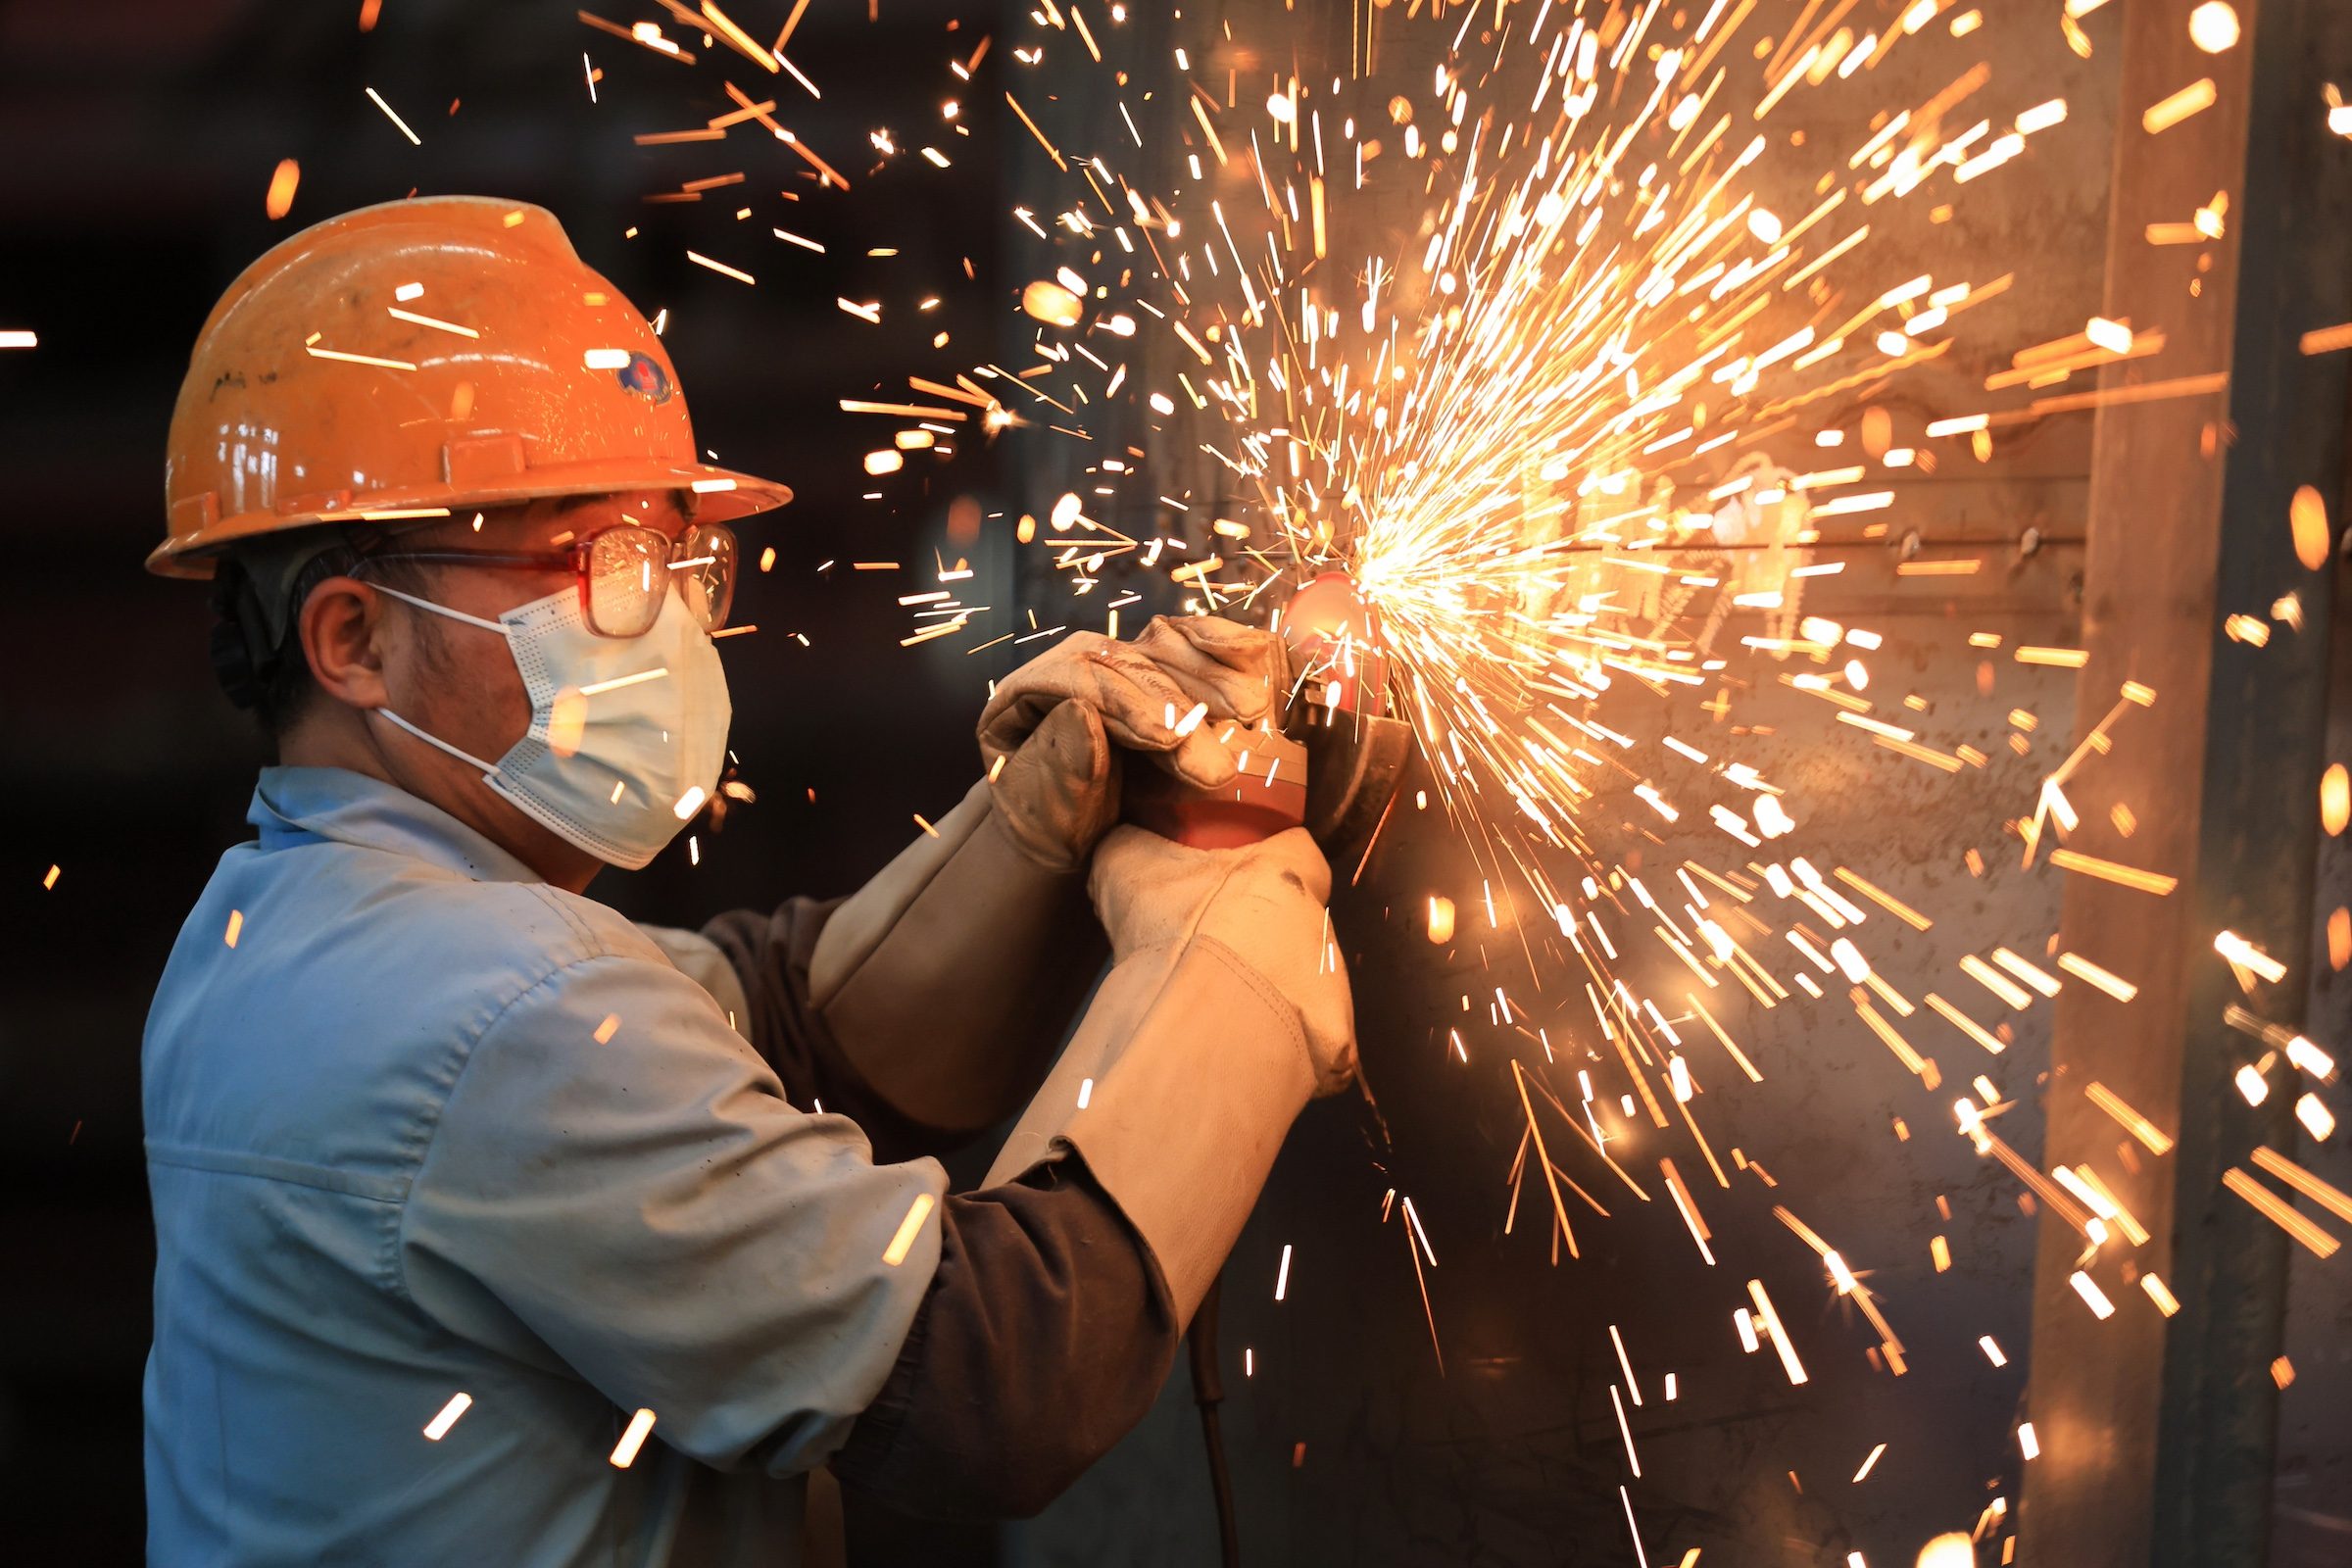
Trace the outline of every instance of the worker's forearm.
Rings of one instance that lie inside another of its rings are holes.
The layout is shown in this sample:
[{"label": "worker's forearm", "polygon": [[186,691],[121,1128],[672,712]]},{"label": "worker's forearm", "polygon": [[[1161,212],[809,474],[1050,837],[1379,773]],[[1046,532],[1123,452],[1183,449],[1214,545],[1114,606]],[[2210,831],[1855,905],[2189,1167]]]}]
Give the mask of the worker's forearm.
[{"label": "worker's forearm", "polygon": [[815,1102],[858,1120],[885,1158],[946,1151],[1011,1114],[1032,1095],[1107,954],[1078,874],[1047,872],[1020,855],[990,816],[985,791],[978,789],[940,825],[941,840],[920,839],[857,895],[841,901],[791,900],[771,912],[741,910],[720,915],[702,929],[743,990],[746,1013],[738,1025],[804,1108]]},{"label": "worker's forearm", "polygon": [[1072,1155],[1003,1186],[948,1199],[941,1216],[942,1251],[933,1282],[885,1387],[830,1465],[840,1479],[907,1512],[934,1517],[1019,1517],[1039,1511],[1139,1421],[1164,1382],[1180,1334],[1164,1283],[1145,1244],[1094,1181],[1080,1157]]},{"label": "worker's forearm", "polygon": [[810,1011],[859,1077],[910,1120],[951,1133],[976,1134],[1014,1112],[1032,1096],[1109,952],[1087,899],[1083,863],[1061,870],[1042,864],[1014,839],[985,784],[975,784],[960,804],[831,913],[809,956],[806,992]]},{"label": "worker's forearm", "polygon": [[[796,1104],[818,1103],[858,1120],[885,1158],[947,1151],[1012,1113],[1032,1095],[1108,952],[1087,899],[1082,871],[1045,868],[1018,847],[995,814],[987,786],[977,785],[958,807],[850,898],[829,903],[793,899],[771,912],[740,910],[718,916],[701,931],[742,989],[746,1014],[737,1025],[775,1070]],[[683,967],[694,934],[659,933]]]}]

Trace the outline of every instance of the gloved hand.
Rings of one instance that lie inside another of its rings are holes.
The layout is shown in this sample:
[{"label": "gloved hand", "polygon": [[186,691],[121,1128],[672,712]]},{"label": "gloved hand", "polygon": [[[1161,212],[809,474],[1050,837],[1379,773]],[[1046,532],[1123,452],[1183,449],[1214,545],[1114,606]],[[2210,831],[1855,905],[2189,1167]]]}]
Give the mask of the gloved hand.
[{"label": "gloved hand", "polygon": [[[977,732],[984,760],[993,767],[999,756],[1016,751],[1051,711],[1065,700],[1076,699],[1099,712],[1112,741],[1130,750],[1162,755],[1168,767],[1189,781],[1211,789],[1229,782],[1236,772],[1231,756],[1214,742],[1213,731],[1221,722],[1257,723],[1288,689],[1288,663],[1282,641],[1270,632],[1212,616],[1157,617],[1131,643],[1115,642],[1098,633],[1075,633],[1004,679],[983,710]],[[1200,723],[1180,736],[1176,727],[1197,704],[1208,710]]]},{"label": "gloved hand", "polygon": [[993,760],[987,785],[995,816],[1018,850],[1038,867],[1059,874],[1074,873],[1121,811],[1119,764],[1110,745],[1102,714],[1085,700],[1059,699],[1016,747]]},{"label": "gloved hand", "polygon": [[1330,871],[1308,834],[1296,828],[1242,849],[1189,849],[1131,825],[1111,829],[1093,859],[1090,881],[1098,911],[1114,944],[1114,960],[1066,1049],[1001,1150],[983,1185],[998,1185],[1074,1149],[1157,1260],[1179,1322],[1189,1322],[1231,1250],[1292,1122],[1310,1097],[1344,1087],[1356,1069],[1350,996],[1323,906]]},{"label": "gloved hand", "polygon": [[[1120,813],[1119,763],[1112,741],[1168,754],[1198,776],[1229,781],[1236,771],[1232,754],[1215,739],[1236,722],[1263,719],[1288,673],[1277,638],[1223,620],[1157,621],[1132,646],[1089,634],[1072,638],[1004,681],[981,718],[981,743],[991,776],[829,916],[810,956],[805,993],[845,1055],[874,1090],[909,1120],[948,1134],[973,1131],[997,1121],[1033,1088],[1094,978],[1102,944],[1076,872]],[[1171,728],[1198,703],[1209,708],[1200,724],[1181,738]]]},{"label": "gloved hand", "polygon": [[1134,826],[1121,826],[1105,836],[1093,860],[1089,886],[1101,920],[1112,943],[1114,966],[1156,950],[1179,949],[1199,936],[1228,948],[1296,1016],[1319,1097],[1342,1089],[1355,1076],[1356,1056],[1350,989],[1326,911],[1332,877],[1324,856],[1304,829],[1294,828],[1241,849],[1194,849]]},{"label": "gloved hand", "polygon": [[[1118,763],[1110,745],[1147,754],[1191,783],[1217,789],[1236,776],[1234,753],[1216,738],[1235,723],[1257,724],[1287,696],[1290,669],[1279,636],[1217,617],[1159,617],[1130,644],[1093,633],[1075,633],[1002,681],[980,715],[978,738],[998,813],[1018,846],[1042,866],[1068,871],[1081,864],[1119,813]],[[1195,706],[1206,707],[1200,721],[1178,733]]]}]

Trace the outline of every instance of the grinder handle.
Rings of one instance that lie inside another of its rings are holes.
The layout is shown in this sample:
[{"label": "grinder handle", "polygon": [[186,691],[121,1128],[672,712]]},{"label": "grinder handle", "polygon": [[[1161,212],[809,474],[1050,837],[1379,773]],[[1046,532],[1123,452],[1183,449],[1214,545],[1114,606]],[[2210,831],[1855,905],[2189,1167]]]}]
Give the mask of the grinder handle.
[{"label": "grinder handle", "polygon": [[1250,731],[1247,748],[1235,748],[1245,760],[1236,779],[1213,789],[1190,783],[1162,767],[1131,759],[1122,787],[1122,814],[1126,821],[1192,848],[1220,849],[1246,846],[1305,822],[1308,794],[1307,750],[1279,731]]}]

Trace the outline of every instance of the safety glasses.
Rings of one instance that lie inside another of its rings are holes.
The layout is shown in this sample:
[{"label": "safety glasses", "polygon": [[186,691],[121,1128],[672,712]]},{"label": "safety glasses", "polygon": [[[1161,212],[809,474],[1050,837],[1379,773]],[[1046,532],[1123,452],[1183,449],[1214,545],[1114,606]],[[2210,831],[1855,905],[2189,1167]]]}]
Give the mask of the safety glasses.
[{"label": "safety glasses", "polygon": [[695,523],[674,541],[657,529],[620,523],[589,533],[560,552],[509,552],[456,548],[423,550],[388,549],[368,553],[365,560],[400,559],[425,563],[574,572],[577,579],[586,622],[593,634],[622,640],[644,635],[654,627],[672,583],[706,633],[718,631],[726,623],[736,580],[739,551],[734,531],[720,523]]}]

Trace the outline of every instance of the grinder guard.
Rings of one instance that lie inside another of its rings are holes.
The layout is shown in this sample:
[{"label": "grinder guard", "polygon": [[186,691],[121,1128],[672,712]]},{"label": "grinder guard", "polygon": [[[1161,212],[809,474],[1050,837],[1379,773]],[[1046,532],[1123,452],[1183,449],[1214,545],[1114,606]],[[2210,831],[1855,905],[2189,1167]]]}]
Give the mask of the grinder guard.
[{"label": "grinder guard", "polygon": [[1248,752],[1241,778],[1216,790],[1200,789],[1155,766],[1131,768],[1126,778],[1123,813],[1129,821],[1195,848],[1230,848],[1251,843],[1292,826],[1306,826],[1337,869],[1357,870],[1391,804],[1414,743],[1408,724],[1390,716],[1389,662],[1374,613],[1345,571],[1323,572],[1298,589],[1280,614],[1280,626],[1294,675],[1280,732],[1252,732],[1235,748]]},{"label": "grinder guard", "polygon": [[1296,684],[1285,727],[1304,742],[1308,757],[1305,823],[1338,871],[1365,856],[1392,802],[1414,744],[1410,726],[1391,715],[1390,662],[1375,613],[1344,571],[1325,571],[1301,587],[1284,609],[1280,626],[1294,664]]}]

